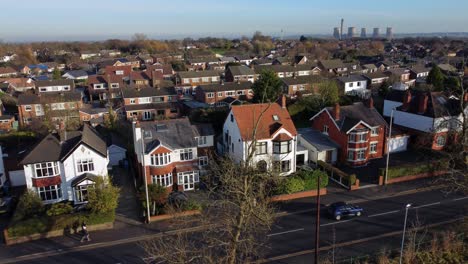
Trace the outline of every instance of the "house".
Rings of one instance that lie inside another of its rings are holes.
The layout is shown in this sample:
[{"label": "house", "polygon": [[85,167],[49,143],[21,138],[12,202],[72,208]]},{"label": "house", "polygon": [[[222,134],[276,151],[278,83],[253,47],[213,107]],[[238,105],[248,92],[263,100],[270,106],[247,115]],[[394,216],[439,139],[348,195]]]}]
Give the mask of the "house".
[{"label": "house", "polygon": [[90,104],[85,104],[87,105],[83,105],[83,107],[79,109],[79,115],[80,121],[84,123],[84,122],[88,123],[92,126],[95,127],[100,124],[104,124],[105,119],[108,118],[109,114],[109,110],[108,108],[100,107],[94,107],[94,106]]},{"label": "house", "polygon": [[0,67],[0,78],[3,77],[12,77],[17,75],[17,71],[11,67]]},{"label": "house", "polygon": [[282,176],[288,175],[296,171],[296,155],[305,155],[297,151],[297,132],[288,111],[286,107],[286,100],[283,95],[281,106],[276,103],[232,106],[223,126],[223,131],[220,150],[223,154],[229,156],[236,162],[247,162],[247,157],[254,153],[250,161],[252,166],[256,166],[262,170],[271,169],[278,170]]},{"label": "house", "polygon": [[301,96],[305,95],[318,94],[319,92],[319,86],[324,80],[322,77],[313,75],[308,76],[304,76],[292,77],[282,78],[283,86],[283,93],[291,97]]},{"label": "house", "polygon": [[143,88],[126,88],[122,90],[125,111],[127,120],[150,120],[166,118],[174,118],[178,117],[179,113],[177,102],[177,93],[174,87],[163,87],[159,88],[149,87]]},{"label": "house", "polygon": [[191,71],[178,72],[176,75],[176,87],[180,87],[183,91],[184,94],[188,95],[192,95],[192,89],[199,85],[209,84],[216,83],[220,82],[220,74],[218,71],[214,71],[208,70],[210,71],[201,71],[197,72]]},{"label": "house", "polygon": [[154,64],[156,65],[147,65],[147,71],[157,71],[161,72],[164,79],[168,80],[172,80],[172,79],[174,76],[175,72],[173,69],[171,64],[162,64],[164,65],[158,64]]},{"label": "house", "polygon": [[82,106],[82,97],[80,92],[64,92],[62,93],[53,93],[31,94],[25,93],[18,96],[18,118],[21,126],[30,125],[34,121],[42,121],[47,120],[52,122],[60,128],[63,128],[66,121],[73,120],[79,120],[78,108],[79,110]]},{"label": "house", "polygon": [[400,65],[399,64],[392,61],[384,60],[384,61],[377,63],[378,69],[381,71],[387,71],[392,69],[396,69],[400,67]]},{"label": "house", "polygon": [[36,81],[36,88],[39,93],[48,93],[67,92],[73,92],[75,88],[75,84],[74,84],[73,80],[68,80],[62,79],[64,80],[52,80],[40,81]]},{"label": "house", "polygon": [[8,84],[7,88],[13,91],[18,92],[25,92],[28,90],[34,90],[36,86],[35,87],[35,82],[30,78],[8,78],[0,81],[1,82]]},{"label": "house", "polygon": [[256,74],[254,70],[250,68],[245,65],[241,65],[239,66],[228,66],[226,69],[225,76],[225,80],[228,82],[248,82],[246,81],[253,83],[258,78],[258,74]]},{"label": "house", "polygon": [[256,59],[256,57],[252,57],[248,55],[237,55],[236,57],[235,55],[235,59],[240,62],[239,63],[249,66],[252,62],[252,61]]},{"label": "house", "polygon": [[312,128],[319,131],[328,136],[331,140],[339,145],[339,150],[338,161],[354,167],[366,165],[371,159],[384,157],[385,151],[385,144],[387,123],[374,107],[372,98],[370,98],[366,105],[360,102],[345,106],[341,106],[337,104],[333,107],[328,107],[323,109],[311,118],[312,124]]},{"label": "house", "polygon": [[143,65],[152,65],[154,62],[154,58],[151,56],[147,54],[141,54],[136,57],[139,61],[140,59],[140,64]]},{"label": "house", "polygon": [[346,76],[338,77],[337,80],[345,94],[353,94],[363,96],[367,96],[370,92],[367,88],[367,79],[360,75],[348,75],[350,76]]},{"label": "house", "polygon": [[420,81],[424,80],[425,82],[426,77],[429,75],[430,69],[422,66],[415,66],[410,69],[410,77],[411,79],[422,80]]},{"label": "house", "polygon": [[287,57],[275,57],[277,58],[273,59],[272,64],[273,65],[291,65],[291,59]]},{"label": "house", "polygon": [[[460,104],[460,99],[446,94],[442,92],[436,92],[414,91],[409,90],[404,93],[402,104],[396,107],[394,111],[393,120],[394,124],[398,126],[401,130],[416,137],[417,139],[415,144],[422,146],[428,146],[435,150],[442,150],[448,145],[456,143],[457,139],[454,133],[460,131],[463,120],[462,111]],[[468,95],[462,99],[468,101]],[[467,112],[468,108],[462,110]]]},{"label": "house", "polygon": [[259,59],[255,59],[250,63],[253,65],[272,65],[272,60],[267,58],[261,58]]},{"label": "house", "polygon": [[387,76],[392,77],[398,81],[410,86],[414,85],[415,81],[414,79],[410,79],[410,72],[408,69],[400,68],[394,68],[396,69],[391,69],[384,72]]},{"label": "house", "polygon": [[81,60],[85,60],[90,58],[102,56],[101,55],[99,52],[89,51],[83,51],[82,53],[81,51],[80,58]]},{"label": "house", "polygon": [[344,61],[337,59],[333,59],[335,60],[320,60],[318,63],[319,68],[324,72],[330,73],[331,74],[335,74],[339,76],[346,74],[348,70],[347,66],[342,62]]},{"label": "house", "polygon": [[128,78],[128,77],[132,71],[132,67],[130,66],[115,66],[107,65],[109,66],[105,66],[105,74],[108,75],[114,75],[121,76],[122,79]]},{"label": "house", "polygon": [[[13,124],[15,121],[15,117],[11,115],[2,115],[4,114],[0,115],[0,133],[7,133],[13,130]],[[1,183],[0,185],[1,187]]]},{"label": "house", "polygon": [[122,55],[120,54],[122,53],[118,50],[101,50],[99,53],[103,56],[110,57],[114,57]]},{"label": "house", "polygon": [[294,58],[294,64],[296,65],[300,65],[305,64],[309,62],[308,58],[304,55],[296,55]]},{"label": "house", "polygon": [[122,76],[110,74],[106,75],[95,75],[89,76],[88,81],[87,80],[88,85],[87,89],[90,96],[90,101],[99,100],[104,100],[117,98],[121,98],[121,90],[124,86],[124,82]]},{"label": "house", "polygon": [[133,122],[133,126],[134,150],[137,158],[139,175],[146,179],[147,184],[158,184],[167,188],[168,192],[173,190],[180,191],[190,191],[198,188],[199,178],[204,169],[208,164],[213,147],[214,137],[214,132],[211,125],[193,125],[187,118],[170,120],[143,122]]},{"label": "house", "polygon": [[271,71],[275,72],[278,76],[280,78],[285,78],[289,77],[300,76],[317,75],[319,74],[321,70],[317,67],[311,65],[305,64],[301,65],[293,65],[295,66],[287,65],[263,65],[255,66],[254,70],[255,70],[256,74],[260,74],[264,71]]},{"label": "house", "polygon": [[298,145],[308,150],[308,160],[316,164],[319,160],[327,163],[334,164],[337,162],[338,156],[338,151],[340,146],[329,137],[321,132],[317,130],[310,128],[299,128],[298,131]]},{"label": "house", "polygon": [[231,103],[228,100],[237,100],[244,101],[253,99],[252,82],[230,82],[223,83],[203,85],[198,86],[195,90],[195,98],[197,101],[211,105],[224,107]]},{"label": "house", "polygon": [[386,81],[388,81],[389,77],[389,76],[379,71],[375,71],[369,73],[363,74],[363,77],[367,79],[369,84],[369,85],[374,87],[379,86]]},{"label": "house", "polygon": [[376,65],[374,64],[366,64],[362,65],[362,67],[365,72],[363,73],[373,73],[378,71],[378,69]]},{"label": "house", "polygon": [[86,71],[82,70],[71,70],[73,71],[69,71],[62,75],[62,78],[73,80],[84,80],[88,79],[88,74]]},{"label": "house", "polygon": [[60,135],[49,134],[36,145],[32,149],[20,163],[24,168],[27,188],[37,193],[45,204],[67,201],[73,202],[75,204],[87,203],[87,192],[89,188],[93,186],[97,177],[107,177],[108,151],[105,143],[100,137],[95,130],[85,124],[80,131],[71,131],[65,132]]}]

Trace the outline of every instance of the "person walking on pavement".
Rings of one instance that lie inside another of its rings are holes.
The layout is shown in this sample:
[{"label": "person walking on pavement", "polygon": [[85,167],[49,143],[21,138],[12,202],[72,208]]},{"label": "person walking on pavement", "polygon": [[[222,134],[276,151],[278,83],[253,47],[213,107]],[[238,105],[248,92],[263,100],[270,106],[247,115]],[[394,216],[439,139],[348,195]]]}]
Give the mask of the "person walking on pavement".
[{"label": "person walking on pavement", "polygon": [[85,223],[83,223],[82,226],[82,233],[83,235],[80,241],[81,242],[82,242],[86,239],[87,241],[91,241],[90,236],[89,238],[89,233],[88,231]]}]

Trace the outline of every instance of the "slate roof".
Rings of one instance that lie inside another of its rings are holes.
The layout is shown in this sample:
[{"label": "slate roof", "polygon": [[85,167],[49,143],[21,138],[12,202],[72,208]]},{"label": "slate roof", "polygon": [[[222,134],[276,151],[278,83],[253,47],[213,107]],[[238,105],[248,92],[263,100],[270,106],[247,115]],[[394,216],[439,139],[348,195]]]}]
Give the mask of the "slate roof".
[{"label": "slate roof", "polygon": [[65,85],[69,85],[73,88],[74,88],[74,84],[73,80],[61,79],[59,80],[52,80],[42,81],[40,80],[36,81],[36,87],[45,87],[50,86]]},{"label": "slate roof", "polygon": [[411,68],[411,71],[418,74],[419,73],[431,72],[430,71],[430,69],[422,66],[415,66]]},{"label": "slate roof", "polygon": [[[397,107],[397,110],[434,118],[443,117],[448,117],[457,116],[462,112],[459,99],[448,95],[442,92],[420,92],[412,91],[411,94],[412,95],[409,107],[406,108],[404,105]],[[424,95],[428,95],[428,99],[426,111],[423,113],[419,113],[419,107],[420,101],[424,99]]]},{"label": "slate roof", "polygon": [[227,82],[223,84],[214,84],[202,85],[198,86],[198,89],[201,89],[206,92],[229,91],[251,89],[253,83],[249,82],[238,82],[240,83],[234,82]]},{"label": "slate roof", "polygon": [[139,89],[140,90],[133,88],[126,88],[122,90],[123,98],[133,98],[144,97],[161,96],[176,95],[177,93],[174,87],[163,87],[159,88],[149,87],[145,87],[147,88]]},{"label": "slate roof", "polygon": [[319,83],[323,81],[324,79],[323,77],[315,75],[311,75],[307,76],[305,76],[289,77],[280,79],[288,86],[293,85],[301,84],[314,83]]},{"label": "slate roof", "polygon": [[233,76],[246,75],[254,75],[256,74],[254,70],[244,65],[240,65],[238,66],[230,66],[228,67],[228,71],[230,71]]},{"label": "slate roof", "polygon": [[379,71],[375,71],[377,72],[363,74],[363,76],[369,78],[369,79],[373,79],[388,78],[388,76],[383,73]]},{"label": "slate roof", "polygon": [[208,77],[212,77],[214,76],[219,77],[220,75],[221,74],[217,71],[210,70],[206,71],[186,71],[178,72],[179,77],[183,79],[186,78],[195,78]]},{"label": "slate roof", "polygon": [[77,131],[67,132],[66,138],[61,143],[57,135],[49,134],[36,145],[33,148],[25,157],[20,164],[31,164],[52,161],[64,161],[77,147],[83,143],[101,155],[107,157],[107,147],[105,142],[97,133],[94,129],[87,125],[83,125],[81,131]]},{"label": "slate roof", "polygon": [[[378,126],[387,126],[387,122],[385,120],[378,112],[375,108],[370,108],[366,106],[361,102],[358,102],[351,105],[344,106],[340,106],[340,120],[335,120],[335,121],[342,132],[347,132],[353,127],[361,121],[373,127]],[[327,107],[328,112],[334,117],[334,107]]]},{"label": "slate roof", "polygon": [[[256,104],[246,105],[232,106],[231,110],[233,114],[243,140],[252,140],[255,125],[259,118],[256,134],[256,140],[265,139],[270,139],[274,133],[281,128],[285,129],[294,136],[298,134],[287,109],[281,107],[276,103]],[[230,122],[230,117],[228,116],[225,122]],[[274,116],[278,116],[278,120],[274,120]]]},{"label": "slate roof", "polygon": [[377,66],[374,64],[365,64],[361,66],[364,68],[367,69],[377,69]]},{"label": "slate roof", "polygon": [[288,65],[256,65],[254,69],[255,73],[260,74],[262,71],[267,70],[271,70],[277,73],[282,72],[293,72],[304,71],[308,71],[312,70],[313,66],[308,64],[303,64],[301,65],[294,65],[296,66]]},{"label": "slate roof", "polygon": [[339,77],[337,78],[340,82],[345,83],[350,82],[367,81],[367,79],[360,75],[348,75],[350,76]]},{"label": "slate roof", "polygon": [[339,145],[332,140],[330,138],[319,131],[311,128],[299,128],[298,132],[302,138],[315,147],[318,151],[322,151],[335,149],[339,149],[340,147]]},{"label": "slate roof", "polygon": [[339,68],[343,68],[345,67],[344,62],[338,59],[334,59],[336,60],[320,60],[320,62],[325,69],[332,69]]},{"label": "slate roof", "polygon": [[48,93],[46,94],[44,93],[39,96],[35,94],[27,94],[29,93],[20,94],[18,98],[18,105],[41,104],[55,103],[66,102],[72,102],[81,101],[81,93],[77,92],[67,92],[63,93]]}]

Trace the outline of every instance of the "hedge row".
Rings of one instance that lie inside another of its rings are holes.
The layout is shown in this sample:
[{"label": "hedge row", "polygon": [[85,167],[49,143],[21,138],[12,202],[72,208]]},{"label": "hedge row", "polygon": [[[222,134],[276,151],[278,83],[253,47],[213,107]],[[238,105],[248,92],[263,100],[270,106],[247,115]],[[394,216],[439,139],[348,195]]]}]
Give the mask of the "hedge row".
[{"label": "hedge row", "polygon": [[357,177],[355,176],[357,175],[353,174],[350,175],[327,163],[322,161],[318,161],[318,166],[322,169],[330,173],[330,177],[331,176],[336,179],[339,180],[340,177],[345,180],[348,186],[354,185],[356,182]]},{"label": "hedge row", "polygon": [[277,186],[275,191],[275,195],[288,194],[317,189],[317,181],[320,176],[320,188],[325,188],[328,184],[328,176],[324,172],[317,170],[313,171],[301,171],[294,175],[284,178]]},{"label": "hedge row", "polygon": [[[388,174],[387,179],[392,179],[407,176],[415,175],[425,173],[438,171],[442,170],[446,170],[449,166],[448,161],[444,160],[434,162],[426,163],[419,163],[403,166],[396,166],[388,168]],[[380,168],[380,175],[385,177],[385,168]]]},{"label": "hedge row", "polygon": [[84,221],[88,225],[93,225],[113,222],[115,218],[115,214],[113,212],[96,214],[85,212],[87,213],[78,213],[55,216],[49,216],[45,215],[32,217],[27,219],[15,222],[12,222],[8,228],[8,236],[13,237],[28,236],[37,233],[44,233],[56,230],[71,230],[75,228],[79,228]]}]

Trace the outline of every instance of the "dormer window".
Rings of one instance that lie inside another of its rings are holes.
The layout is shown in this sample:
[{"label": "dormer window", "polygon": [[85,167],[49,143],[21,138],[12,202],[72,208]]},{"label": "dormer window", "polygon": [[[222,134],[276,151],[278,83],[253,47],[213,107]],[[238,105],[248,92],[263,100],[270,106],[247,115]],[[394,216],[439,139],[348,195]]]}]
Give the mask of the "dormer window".
[{"label": "dormer window", "polygon": [[328,136],[329,127],[326,125],[323,126],[323,132],[322,130],[323,134],[327,134]]}]

